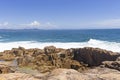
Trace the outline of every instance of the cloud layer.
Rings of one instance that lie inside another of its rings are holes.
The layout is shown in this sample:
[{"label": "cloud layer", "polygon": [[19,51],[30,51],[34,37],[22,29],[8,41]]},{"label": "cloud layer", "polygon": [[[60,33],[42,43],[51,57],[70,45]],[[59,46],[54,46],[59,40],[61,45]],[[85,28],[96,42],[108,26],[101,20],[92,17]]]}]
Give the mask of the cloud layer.
[{"label": "cloud layer", "polygon": [[108,19],[110,20],[105,20],[94,23],[94,24],[99,26],[103,26],[116,27],[120,27],[120,19]]},{"label": "cloud layer", "polygon": [[29,23],[23,24],[8,24],[8,22],[6,22],[0,23],[0,29],[56,29],[57,27],[57,26],[49,22],[44,23],[40,23],[40,22],[35,20],[35,21]]},{"label": "cloud layer", "polygon": [[120,28],[120,19],[107,19],[99,21],[95,21],[87,22],[82,24],[81,22],[81,26],[80,24],[81,28],[96,28],[94,29],[98,28],[102,29],[101,28],[103,29],[106,28]]},{"label": "cloud layer", "polygon": [[[41,22],[34,20],[36,21],[28,22],[30,23],[18,24],[11,24],[7,22],[0,23],[0,29],[61,29],[59,25],[59,27],[54,24],[50,22],[40,23]],[[108,19],[104,20],[91,22],[84,22],[84,24],[80,24],[80,25],[81,26],[77,27],[76,28],[75,25],[70,25],[73,26],[74,26],[72,29],[76,29],[80,28],[79,29],[83,28],[87,29],[88,28],[96,28],[94,29],[99,28],[104,28],[102,29],[107,28],[120,28],[120,19]],[[72,27],[68,27],[67,29],[71,29],[71,28]]]},{"label": "cloud layer", "polygon": [[3,22],[5,23],[0,23],[0,27],[3,26],[8,26],[8,22]]}]

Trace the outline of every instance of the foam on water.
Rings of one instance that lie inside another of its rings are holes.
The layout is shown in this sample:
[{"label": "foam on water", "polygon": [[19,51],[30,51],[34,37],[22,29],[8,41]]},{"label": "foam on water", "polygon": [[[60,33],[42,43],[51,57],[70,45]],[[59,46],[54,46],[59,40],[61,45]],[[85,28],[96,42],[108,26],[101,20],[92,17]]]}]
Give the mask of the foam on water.
[{"label": "foam on water", "polygon": [[77,48],[90,47],[99,48],[109,50],[115,52],[120,52],[120,43],[112,42],[98,40],[94,39],[90,39],[89,41],[85,42],[69,42],[65,43],[61,42],[42,42],[30,41],[26,41],[12,42],[6,42],[8,43],[4,42],[0,42],[0,51],[9,50],[13,48],[16,48],[20,46],[27,48],[25,49],[34,48],[41,48],[42,49],[46,46],[51,46],[51,45],[55,46],[59,48],[66,48],[64,49],[73,48]]}]

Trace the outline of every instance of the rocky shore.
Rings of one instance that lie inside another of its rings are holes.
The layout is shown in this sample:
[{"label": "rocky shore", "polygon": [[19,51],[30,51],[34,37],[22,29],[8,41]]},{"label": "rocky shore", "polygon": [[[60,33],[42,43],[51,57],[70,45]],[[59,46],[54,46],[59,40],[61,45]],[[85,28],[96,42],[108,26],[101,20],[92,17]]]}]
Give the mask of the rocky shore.
[{"label": "rocky shore", "polygon": [[67,49],[57,48],[53,46],[47,46],[43,49],[36,49],[38,48],[30,49],[26,49],[22,47],[16,48],[14,48],[10,50],[5,50],[4,52],[0,52],[0,80],[120,80],[120,53],[117,53],[101,49],[97,48],[86,47],[84,48],[75,48]]}]

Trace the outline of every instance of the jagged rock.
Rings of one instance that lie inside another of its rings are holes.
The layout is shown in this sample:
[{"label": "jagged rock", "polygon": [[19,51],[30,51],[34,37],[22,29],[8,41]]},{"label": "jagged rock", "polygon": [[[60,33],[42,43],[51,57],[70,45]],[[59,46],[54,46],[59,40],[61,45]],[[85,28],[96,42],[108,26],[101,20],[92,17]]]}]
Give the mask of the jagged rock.
[{"label": "jagged rock", "polygon": [[8,73],[15,72],[13,71],[12,71],[10,67],[6,65],[0,64],[0,74]]},{"label": "jagged rock", "polygon": [[26,56],[20,57],[16,58],[16,59],[18,66],[28,66],[28,65],[32,66],[32,62],[34,59],[32,56],[28,55]]},{"label": "jagged rock", "polygon": [[71,60],[73,59],[70,57],[73,57],[68,54],[65,54],[64,52],[62,53],[57,53],[59,54],[56,53],[42,54],[36,57],[35,58],[33,64],[34,62],[35,67],[33,68],[37,69],[42,72],[50,71],[57,68],[61,68],[74,69],[81,71],[85,69],[86,67],[85,66],[87,65],[84,65],[79,62],[75,60]]},{"label": "jagged rock", "polygon": [[70,51],[67,53],[71,54],[69,53],[74,54],[74,60],[76,60],[80,62],[82,61],[83,62],[89,65],[90,66],[96,66],[100,65],[103,61],[115,61],[118,56],[119,58],[120,54],[111,52],[112,51],[107,51],[102,49],[96,48],[86,47],[84,48],[71,49],[67,50]]},{"label": "jagged rock", "polygon": [[52,46],[47,46],[44,48],[45,54],[54,53],[55,53],[56,47]]},{"label": "jagged rock", "polygon": [[35,49],[32,55],[32,56],[37,57],[39,55],[44,53],[44,50],[40,49]]},{"label": "jagged rock", "polygon": [[103,64],[104,66],[109,68],[119,70],[120,72],[120,61],[104,61]]},{"label": "jagged rock", "polygon": [[14,53],[10,50],[6,50],[3,52],[1,52],[0,60],[10,61],[15,59],[15,57]]},{"label": "jagged rock", "polygon": [[82,71],[86,69],[86,67],[91,66],[97,66],[102,65],[100,64],[104,61],[113,61],[117,59],[118,61],[119,59],[120,54],[111,52],[112,51],[108,51],[101,49],[88,47],[82,48],[77,48],[65,49],[57,48],[53,46],[48,46],[43,49],[36,49],[38,48],[32,49],[24,49],[23,47],[15,48],[11,49],[13,50],[7,50],[3,52],[0,53],[0,60],[15,60],[19,67],[20,65],[22,67],[26,66],[30,66],[34,69],[36,69],[40,71],[41,72],[45,72],[49,71],[48,72],[54,69],[59,68],[76,69],[74,70]]}]

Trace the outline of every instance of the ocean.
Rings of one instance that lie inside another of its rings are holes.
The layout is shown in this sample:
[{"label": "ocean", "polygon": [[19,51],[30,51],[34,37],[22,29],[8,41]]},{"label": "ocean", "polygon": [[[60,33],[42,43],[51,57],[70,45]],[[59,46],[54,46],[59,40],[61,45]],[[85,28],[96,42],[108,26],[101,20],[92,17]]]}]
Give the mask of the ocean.
[{"label": "ocean", "polygon": [[39,48],[43,49],[46,46],[50,46],[52,45],[61,48],[66,48],[64,49],[71,48],[76,48],[91,47],[104,49],[109,50],[115,52],[120,52],[120,29],[90,29],[72,30],[42,30],[34,29],[14,30],[9,30],[1,29],[0,32],[0,51],[9,50],[13,48],[18,48],[19,46],[24,47],[27,49],[30,48]]}]

